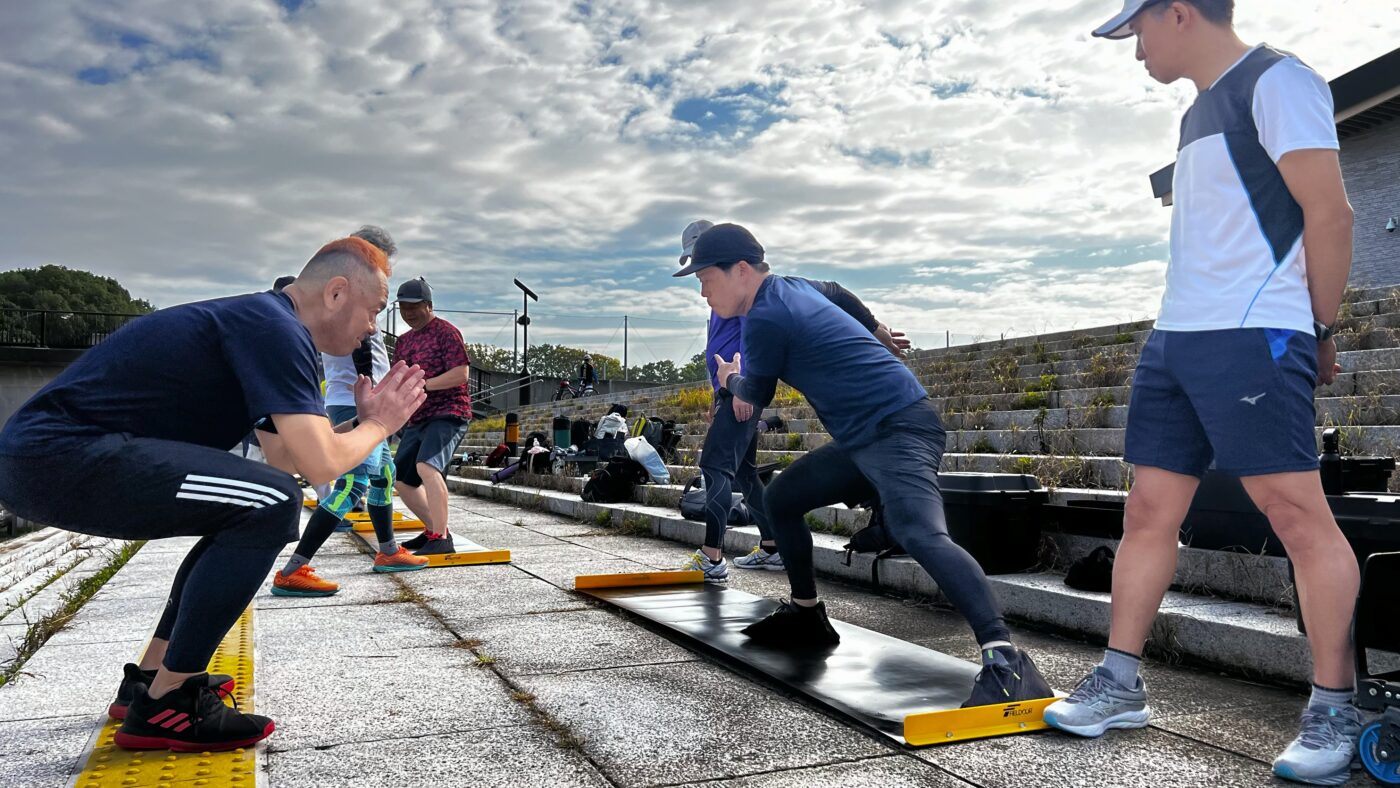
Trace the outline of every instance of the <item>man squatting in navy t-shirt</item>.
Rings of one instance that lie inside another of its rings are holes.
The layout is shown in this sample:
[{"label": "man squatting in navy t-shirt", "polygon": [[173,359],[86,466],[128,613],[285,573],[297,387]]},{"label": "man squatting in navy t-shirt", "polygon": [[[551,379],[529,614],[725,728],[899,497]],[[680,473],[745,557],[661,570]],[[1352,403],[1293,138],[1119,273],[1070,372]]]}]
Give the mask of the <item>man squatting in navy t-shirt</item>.
[{"label": "man squatting in navy t-shirt", "polygon": [[[737,483],[760,531],[760,545],[748,554],[734,560],[736,568],[782,571],[786,570],[771,531],[764,505],[764,489],[757,472],[756,455],[763,410],[735,400],[719,381],[716,357],[729,358],[740,352],[744,316],[723,317],[712,311],[709,318],[705,359],[715,393],[710,424],[706,432],[699,463],[706,497],[705,515],[706,531],[703,547],[691,556],[684,568],[701,570],[709,581],[727,580],[728,566],[722,555],[723,540],[732,504],[732,491]],[[909,347],[910,342],[877,321],[860,299],[836,282],[806,281],[853,318],[897,356]],[[700,219],[687,226],[682,234],[682,266],[689,263],[697,239],[715,224]]]},{"label": "man squatting in navy t-shirt", "polygon": [[812,540],[803,515],[819,506],[880,496],[890,534],[930,575],[972,627],[985,662],[965,706],[1049,697],[1053,694],[1026,653],[1013,646],[998,603],[981,568],[969,554],[948,537],[937,475],[946,437],[941,422],[918,379],[863,326],[805,280],[770,275],[763,248],[744,227],[722,223],[699,236],[691,263],[680,274],[696,273],[710,307],[721,317],[746,316],[740,356],[718,362],[718,379],[737,399],[760,410],[771,402],[780,379],[803,394],[834,440],[800,458],[769,484],[765,498],[771,528],[788,569],[792,600],[743,631],[754,640],[780,647],[802,644],[836,644],[839,640],[817,595],[812,560]]},{"label": "man squatting in navy t-shirt", "polygon": [[[272,734],[273,721],[224,706],[219,694],[232,689],[232,678],[204,673],[216,647],[249,604],[283,546],[297,537],[302,498],[293,471],[313,484],[330,482],[355,466],[404,423],[424,399],[422,370],[399,364],[376,387],[363,377],[356,388],[358,420],[332,427],[325,414],[318,378],[317,350],[336,355],[350,354],[375,328],[375,317],[387,301],[388,260],[381,251],[359,238],[347,238],[324,245],[282,293],[265,292],[175,306],[134,320],[85,354],[24,404],[0,432],[0,491],[6,506],[17,515],[71,531],[127,541],[200,536],[175,573],[165,608],[139,666],[128,663],[111,714],[124,720],[113,741],[120,747],[219,750],[247,746]],[[229,452],[264,418],[270,418],[279,435],[261,435],[269,465]]]}]

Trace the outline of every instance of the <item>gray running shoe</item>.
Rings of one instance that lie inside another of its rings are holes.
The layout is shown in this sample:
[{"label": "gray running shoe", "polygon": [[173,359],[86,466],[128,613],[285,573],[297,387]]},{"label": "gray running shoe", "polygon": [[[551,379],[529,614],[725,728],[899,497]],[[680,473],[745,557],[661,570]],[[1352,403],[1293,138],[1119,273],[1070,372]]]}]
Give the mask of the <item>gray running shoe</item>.
[{"label": "gray running shoe", "polygon": [[733,563],[737,568],[776,571],[785,571],[785,565],[780,554],[767,552],[760,546],[755,548],[747,555],[734,559]]},{"label": "gray running shoe", "polygon": [[722,556],[718,562],[711,561],[703,552],[697,550],[686,562],[682,567],[682,571],[702,571],[706,582],[726,582],[729,574],[728,563]]},{"label": "gray running shoe", "polygon": [[1092,672],[1082,680],[1070,696],[1046,707],[1043,717],[1047,724],[1062,731],[1085,737],[1098,737],[1110,729],[1140,728],[1146,726],[1151,713],[1146,701],[1147,697],[1144,681],[1139,676],[1136,688],[1128,688],[1116,682],[1102,666],[1096,666]]},{"label": "gray running shoe", "polygon": [[1357,741],[1363,724],[1359,713],[1351,704],[1341,708],[1322,706],[1310,706],[1302,712],[1300,734],[1273,763],[1273,773],[1281,778],[1307,784],[1330,786],[1342,785],[1350,779],[1351,765],[1357,750]]}]

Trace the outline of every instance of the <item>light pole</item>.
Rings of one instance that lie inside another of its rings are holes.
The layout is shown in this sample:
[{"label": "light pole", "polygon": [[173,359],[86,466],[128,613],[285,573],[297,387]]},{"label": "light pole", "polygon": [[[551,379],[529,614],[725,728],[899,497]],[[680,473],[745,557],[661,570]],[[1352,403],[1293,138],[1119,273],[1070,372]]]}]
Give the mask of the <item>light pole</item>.
[{"label": "light pole", "polygon": [[523,383],[520,390],[520,405],[530,405],[530,387],[528,365],[528,333],[530,322],[528,311],[529,302],[533,300],[538,301],[538,296],[529,288],[517,279],[513,279],[514,285],[522,291],[523,313],[515,320],[523,329],[523,349],[521,355],[521,376]]}]

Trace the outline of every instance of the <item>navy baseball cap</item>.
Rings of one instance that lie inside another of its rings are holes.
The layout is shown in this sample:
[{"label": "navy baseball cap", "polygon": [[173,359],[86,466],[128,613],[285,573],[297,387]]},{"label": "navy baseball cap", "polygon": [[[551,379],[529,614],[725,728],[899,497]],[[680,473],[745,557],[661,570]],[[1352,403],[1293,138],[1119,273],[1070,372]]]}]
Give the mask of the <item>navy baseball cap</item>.
[{"label": "navy baseball cap", "polygon": [[399,303],[433,302],[432,289],[425,279],[421,277],[403,283],[398,289],[396,299]]},{"label": "navy baseball cap", "polygon": [[686,276],[715,265],[745,261],[752,264],[764,261],[764,249],[747,229],[735,224],[728,223],[713,226],[698,237],[692,249],[690,263],[672,275],[676,277]]},{"label": "navy baseball cap", "polygon": [[1125,0],[1123,10],[1109,21],[1093,31],[1092,36],[1113,39],[1122,39],[1131,37],[1133,34],[1128,26],[1134,18],[1146,8],[1163,1],[1161,0]]}]

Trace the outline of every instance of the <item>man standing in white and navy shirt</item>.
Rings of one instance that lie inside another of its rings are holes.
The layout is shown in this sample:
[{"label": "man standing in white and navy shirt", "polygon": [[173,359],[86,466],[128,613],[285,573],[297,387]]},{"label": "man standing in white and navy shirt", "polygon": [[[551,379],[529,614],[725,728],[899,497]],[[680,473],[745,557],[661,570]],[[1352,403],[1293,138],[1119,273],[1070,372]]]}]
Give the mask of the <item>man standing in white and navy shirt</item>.
[{"label": "man standing in white and navy shirt", "polygon": [[1059,729],[1086,736],[1146,725],[1150,712],[1138,668],[1143,645],[1175,570],[1180,526],[1207,467],[1237,476],[1256,505],[1267,517],[1295,565],[1301,607],[1314,662],[1313,690],[1298,737],[1273,764],[1277,776],[1311,784],[1338,785],[1347,781],[1360,721],[1352,702],[1355,676],[1349,630],[1359,583],[1358,562],[1331,514],[1319,477],[1312,396],[1317,383],[1331,383],[1338,371],[1332,332],[1351,264],[1352,214],[1341,175],[1331,93],[1325,80],[1294,56],[1262,44],[1250,47],[1233,30],[1233,0],[1127,0],[1121,13],[1093,33],[1104,38],[1136,38],[1138,59],[1159,83],[1190,79],[1200,92],[1183,119],[1174,179],[1170,261],[1161,312],[1134,374],[1124,459],[1134,466],[1135,480],[1126,505],[1124,536],[1114,569],[1112,624],[1106,657],[1069,697],[1047,708],[1045,720]]}]

